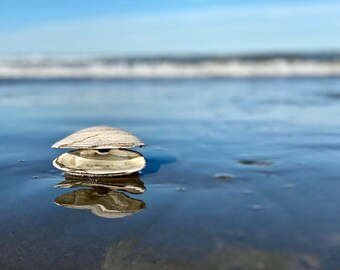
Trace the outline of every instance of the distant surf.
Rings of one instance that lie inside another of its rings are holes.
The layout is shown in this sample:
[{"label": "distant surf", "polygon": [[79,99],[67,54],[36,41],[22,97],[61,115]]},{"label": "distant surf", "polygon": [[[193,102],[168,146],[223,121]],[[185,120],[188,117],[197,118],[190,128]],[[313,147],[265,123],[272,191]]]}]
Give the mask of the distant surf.
[{"label": "distant surf", "polygon": [[0,56],[0,79],[110,79],[160,79],[164,78],[169,79],[194,78],[235,78],[258,77],[317,77],[340,76],[340,56],[331,54],[321,54],[317,55],[276,55],[256,56],[234,57],[181,57],[117,58],[105,56],[65,55],[48,56],[44,55],[6,56]]}]

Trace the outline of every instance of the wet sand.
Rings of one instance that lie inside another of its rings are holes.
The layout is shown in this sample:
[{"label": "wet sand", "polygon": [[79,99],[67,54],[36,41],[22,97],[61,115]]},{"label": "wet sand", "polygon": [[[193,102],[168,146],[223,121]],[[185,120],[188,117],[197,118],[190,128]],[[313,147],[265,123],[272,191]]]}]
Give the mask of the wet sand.
[{"label": "wet sand", "polygon": [[[0,158],[1,181],[0,198],[0,236],[1,242],[0,269],[339,269],[340,235],[339,197],[340,119],[340,78],[300,79],[168,80],[82,80],[0,81],[0,136],[2,151]],[[55,199],[78,190],[87,200],[85,189],[94,190],[90,185],[62,188],[54,186],[65,180],[63,174],[52,166],[52,160],[66,150],[50,149],[53,143],[72,132],[92,125],[107,125],[119,127],[133,132],[146,142],[147,148],[137,149],[146,157],[147,165],[139,177],[147,190],[142,194],[125,193],[129,199],[121,196],[115,197],[117,190],[110,191],[111,197],[134,202],[140,210],[124,217],[114,218],[100,217],[88,209],[70,208],[55,204]]]}]

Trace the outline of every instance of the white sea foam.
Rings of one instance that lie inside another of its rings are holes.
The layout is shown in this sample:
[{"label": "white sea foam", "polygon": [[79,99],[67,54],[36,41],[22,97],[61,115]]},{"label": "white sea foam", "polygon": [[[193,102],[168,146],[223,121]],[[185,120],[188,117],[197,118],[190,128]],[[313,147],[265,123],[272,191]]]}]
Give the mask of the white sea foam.
[{"label": "white sea foam", "polygon": [[340,76],[340,60],[298,59],[271,57],[273,58],[257,59],[229,58],[214,59],[202,58],[197,59],[193,58],[179,58],[125,59],[84,56],[76,56],[68,55],[53,57],[41,56],[40,55],[23,57],[15,56],[0,57],[0,79],[87,79],[85,78],[99,79],[158,78],[192,78],[265,77],[288,77],[311,76],[321,77],[326,76]]}]

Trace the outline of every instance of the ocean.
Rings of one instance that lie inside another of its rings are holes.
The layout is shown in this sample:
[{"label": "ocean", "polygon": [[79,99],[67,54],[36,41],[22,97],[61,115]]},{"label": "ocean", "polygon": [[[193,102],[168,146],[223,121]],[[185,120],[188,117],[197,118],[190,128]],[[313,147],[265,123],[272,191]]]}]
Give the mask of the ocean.
[{"label": "ocean", "polygon": [[227,78],[260,77],[293,77],[314,76],[319,77],[340,75],[340,54],[286,54],[235,56],[196,56],[130,57],[114,57],[106,55],[86,54],[74,55],[76,54],[59,54],[57,55],[4,55],[0,56],[0,79],[82,79],[86,78],[95,79],[133,79],[138,78],[142,79],[187,78]]},{"label": "ocean", "polygon": [[[23,57],[5,56],[0,62],[0,139],[2,150],[0,157],[0,209],[1,269],[268,269],[340,269],[340,216],[339,218],[340,192],[340,92],[339,61],[337,57],[268,59],[130,59],[86,59],[74,56],[55,59],[38,56]],[[98,125],[106,125],[123,128],[142,138],[148,146],[138,149],[145,157],[147,165],[139,175],[126,179],[146,188],[143,194],[103,190],[80,182],[73,186],[58,183],[69,180],[52,166],[52,160],[66,150],[50,148],[54,142],[80,129]],[[108,199],[106,207],[115,208],[114,214],[108,214],[96,197],[104,198],[110,195],[117,199],[114,203]],[[134,201],[137,211],[125,216],[118,201],[124,205]],[[91,207],[78,207],[77,198],[90,201]],[[66,197],[71,203],[64,203]]]}]

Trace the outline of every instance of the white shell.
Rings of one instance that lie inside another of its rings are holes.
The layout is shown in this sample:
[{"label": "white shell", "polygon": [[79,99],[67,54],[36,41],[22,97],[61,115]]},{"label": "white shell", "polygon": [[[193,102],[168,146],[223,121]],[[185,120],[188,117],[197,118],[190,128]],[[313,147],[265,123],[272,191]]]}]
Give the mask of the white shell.
[{"label": "white shell", "polygon": [[124,148],[130,148],[138,146],[144,146],[145,144],[138,138],[134,135],[126,131],[116,128],[105,126],[95,126],[97,127],[86,128],[74,133],[59,141],[55,143],[52,147],[55,148],[67,148],[90,149],[101,149]]},{"label": "white shell", "polygon": [[53,161],[53,165],[57,168],[71,175],[84,176],[111,176],[128,175],[142,170],[145,166],[146,162],[142,154],[135,151],[124,149],[111,149],[104,153],[99,150],[93,149],[84,149],[80,150],[75,150],[61,155]]},{"label": "white shell", "polygon": [[140,200],[129,197],[123,193],[106,190],[104,193],[99,190],[93,189],[81,189],[62,195],[55,199],[55,203],[60,206],[76,209],[88,209],[94,214],[100,217],[109,218],[120,218],[131,215],[138,212],[142,210],[146,207],[144,202]]}]

